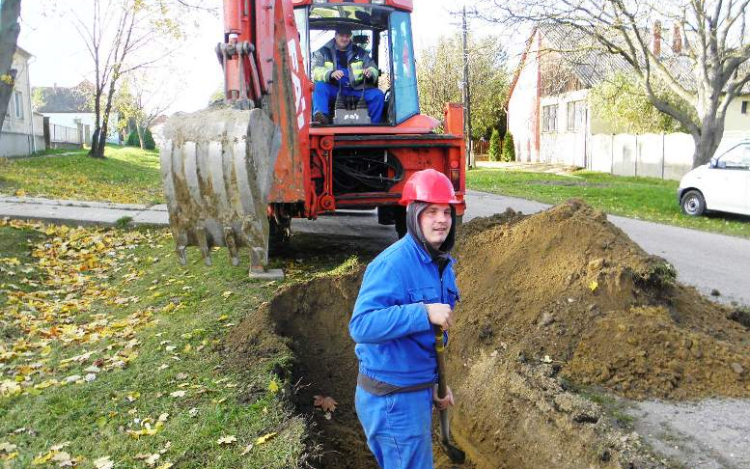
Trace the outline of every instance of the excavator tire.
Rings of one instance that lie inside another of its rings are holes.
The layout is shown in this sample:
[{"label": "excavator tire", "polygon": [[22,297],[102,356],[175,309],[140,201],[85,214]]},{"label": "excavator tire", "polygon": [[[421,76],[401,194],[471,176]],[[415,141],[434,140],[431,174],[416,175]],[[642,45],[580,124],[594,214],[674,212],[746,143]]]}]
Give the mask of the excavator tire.
[{"label": "excavator tire", "polygon": [[250,249],[250,270],[261,273],[268,260],[269,222],[267,212],[269,194],[273,180],[273,172],[281,140],[280,132],[263,109],[238,110],[230,107],[218,107],[187,114],[176,115],[167,122],[160,151],[161,173],[167,204],[171,229],[176,245],[176,252],[181,263],[187,263],[187,246],[198,246],[205,263],[211,265],[211,247],[226,246],[234,266],[240,263],[239,248],[247,245]]}]

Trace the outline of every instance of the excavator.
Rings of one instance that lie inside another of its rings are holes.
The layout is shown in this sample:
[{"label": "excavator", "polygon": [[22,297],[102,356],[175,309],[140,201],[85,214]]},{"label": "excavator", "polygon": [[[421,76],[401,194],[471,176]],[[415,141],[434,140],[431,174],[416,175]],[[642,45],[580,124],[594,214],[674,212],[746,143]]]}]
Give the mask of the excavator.
[{"label": "excavator", "polygon": [[[284,243],[290,239],[292,218],[312,218],[341,209],[376,210],[379,224],[394,225],[401,237],[406,232],[405,208],[399,205],[401,190],[411,173],[432,167],[450,178],[459,199],[463,201],[465,190],[465,156],[463,107],[459,104],[446,104],[442,121],[420,113],[411,22],[412,0],[224,0],[224,37],[215,50],[225,76],[223,103],[195,113],[175,115],[167,123],[160,153],[161,171],[171,227],[180,263],[187,262],[187,246],[197,246],[209,266],[213,246],[226,246],[233,265],[240,265],[239,248],[246,246],[250,249],[250,274],[262,276],[268,263],[269,243]],[[329,123],[312,122],[312,98],[315,87],[311,66],[312,54],[335,36],[333,32],[342,27],[352,31],[352,42],[365,49],[378,67],[377,87],[384,92],[384,108],[381,123],[359,118],[362,106],[331,105],[336,117]],[[456,207],[459,221],[466,206]]]}]

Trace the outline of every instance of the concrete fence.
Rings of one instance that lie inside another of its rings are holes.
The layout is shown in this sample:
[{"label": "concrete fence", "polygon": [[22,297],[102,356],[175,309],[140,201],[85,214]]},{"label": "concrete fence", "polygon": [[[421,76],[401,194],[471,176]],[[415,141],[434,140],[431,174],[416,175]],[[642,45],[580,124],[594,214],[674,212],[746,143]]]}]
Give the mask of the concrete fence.
[{"label": "concrete fence", "polygon": [[49,148],[80,148],[83,143],[83,129],[81,125],[77,127],[70,127],[49,123]]},{"label": "concrete fence", "polygon": [[[644,134],[640,135],[624,134],[611,135],[597,134],[591,136],[586,167],[591,170],[605,172],[621,176],[630,176],[651,177],[665,179],[678,180],[686,173],[692,169],[692,160],[695,146],[693,139],[689,134],[680,133],[670,134]],[[727,132],[723,137],[722,146],[746,138],[748,134]]]}]

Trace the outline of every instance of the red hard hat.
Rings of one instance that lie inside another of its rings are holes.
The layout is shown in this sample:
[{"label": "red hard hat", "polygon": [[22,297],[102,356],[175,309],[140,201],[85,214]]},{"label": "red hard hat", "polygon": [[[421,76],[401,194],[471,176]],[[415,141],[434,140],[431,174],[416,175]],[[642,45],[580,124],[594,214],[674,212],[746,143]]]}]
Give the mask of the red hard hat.
[{"label": "red hard hat", "polygon": [[418,201],[436,204],[461,204],[462,202],[456,198],[455,192],[452,184],[446,175],[433,169],[426,169],[414,173],[407,181],[404,187],[400,204],[406,206],[414,201]]}]

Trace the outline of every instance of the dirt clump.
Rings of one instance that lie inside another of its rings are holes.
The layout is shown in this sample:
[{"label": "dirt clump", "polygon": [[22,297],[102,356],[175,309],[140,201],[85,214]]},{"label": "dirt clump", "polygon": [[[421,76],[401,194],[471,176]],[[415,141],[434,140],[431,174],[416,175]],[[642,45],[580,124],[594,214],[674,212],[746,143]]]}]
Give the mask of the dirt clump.
[{"label": "dirt clump", "polygon": [[674,269],[664,260],[647,254],[601,213],[575,199],[535,215],[519,217],[507,212],[496,222],[478,221],[465,224],[455,250],[457,278],[462,300],[455,310],[456,324],[451,330],[448,358],[449,375],[454,376],[457,407],[454,413],[454,435],[478,461],[477,467],[529,468],[534,467],[659,467],[658,461],[642,455],[639,442],[605,417],[605,409],[574,391],[594,387],[627,398],[689,399],[710,396],[750,396],[750,337],[740,322],[728,319],[726,310],[676,282]]}]

